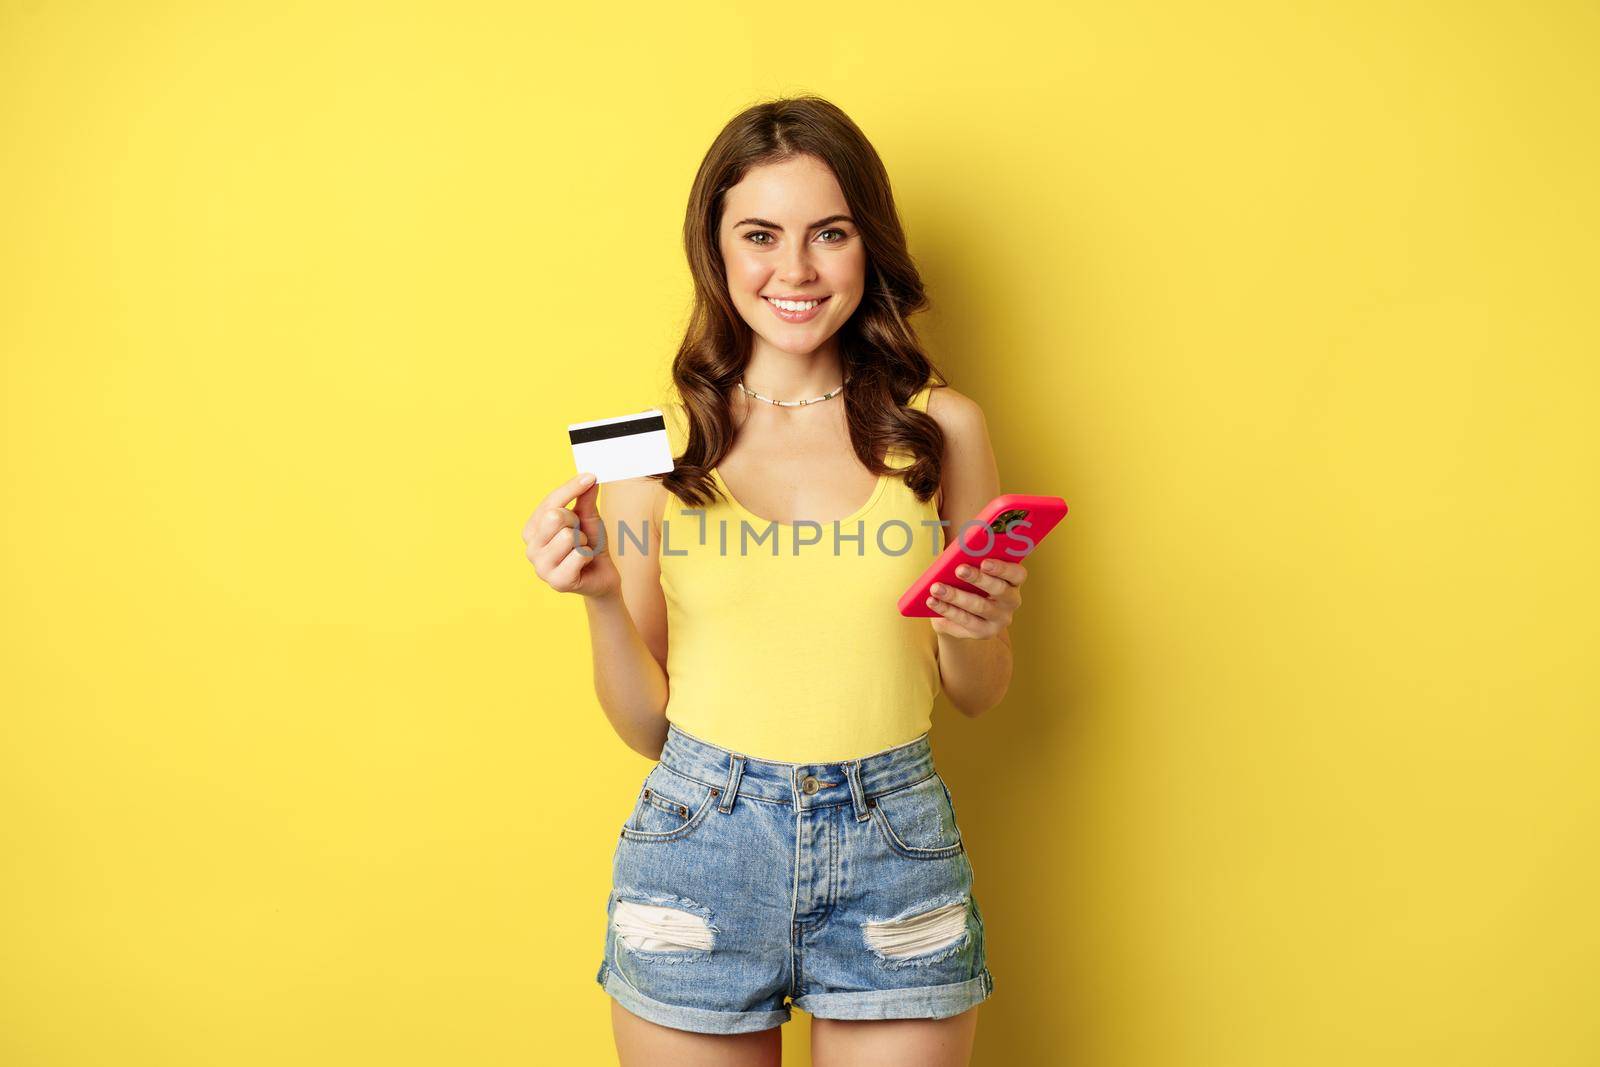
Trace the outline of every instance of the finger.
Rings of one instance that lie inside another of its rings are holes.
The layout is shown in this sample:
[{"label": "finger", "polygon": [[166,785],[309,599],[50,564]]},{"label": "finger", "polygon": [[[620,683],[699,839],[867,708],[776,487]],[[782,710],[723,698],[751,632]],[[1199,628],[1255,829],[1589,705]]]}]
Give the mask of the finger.
[{"label": "finger", "polygon": [[986,617],[992,608],[993,601],[979,594],[956,589],[939,583],[932,588],[933,596],[978,617]]},{"label": "finger", "polygon": [[533,559],[540,574],[549,575],[579,545],[587,544],[587,540],[583,532],[575,527],[566,527],[570,533],[560,532],[548,543],[536,549]]},{"label": "finger", "polygon": [[936,618],[929,621],[933,629],[938,633],[966,639],[981,639],[983,635],[972,631],[961,624],[942,618]]},{"label": "finger", "polygon": [[592,557],[585,557],[574,548],[558,561],[548,574],[546,580],[553,588],[563,591],[567,591],[577,584],[581,577],[584,568]]},{"label": "finger", "polygon": [[942,618],[969,631],[969,635],[975,637],[980,636],[986,620],[960,607],[931,596],[928,601],[930,607],[939,612]]},{"label": "finger", "polygon": [[1000,578],[1009,584],[1015,586],[1021,585],[1026,579],[1027,573],[1022,564],[1014,562],[991,558],[984,561],[981,569],[986,573]]},{"label": "finger", "polygon": [[1009,583],[997,576],[983,573],[972,565],[964,564],[956,569],[955,576],[992,594],[999,594],[1010,588]]},{"label": "finger", "polygon": [[582,472],[553,489],[539,504],[540,509],[550,507],[563,508],[588,487],[596,483],[593,472]]},{"label": "finger", "polygon": [[[565,516],[571,514],[563,505],[541,502],[525,523],[522,536],[525,541],[546,541],[562,524],[570,522]],[[546,517],[551,515],[556,515],[554,519]]]},{"label": "finger", "polygon": [[558,535],[563,527],[576,527],[581,522],[571,510],[558,506],[548,506],[542,508],[531,517],[524,530],[524,539],[533,551],[547,544]]}]

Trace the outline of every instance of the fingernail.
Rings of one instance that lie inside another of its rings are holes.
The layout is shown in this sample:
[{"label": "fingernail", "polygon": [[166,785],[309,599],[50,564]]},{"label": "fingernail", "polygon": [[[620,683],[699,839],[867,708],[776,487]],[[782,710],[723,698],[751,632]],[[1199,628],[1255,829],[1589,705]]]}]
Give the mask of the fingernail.
[{"label": "fingernail", "polygon": [[937,595],[942,595],[945,591],[945,586],[941,584],[934,584],[931,588],[931,592]]}]

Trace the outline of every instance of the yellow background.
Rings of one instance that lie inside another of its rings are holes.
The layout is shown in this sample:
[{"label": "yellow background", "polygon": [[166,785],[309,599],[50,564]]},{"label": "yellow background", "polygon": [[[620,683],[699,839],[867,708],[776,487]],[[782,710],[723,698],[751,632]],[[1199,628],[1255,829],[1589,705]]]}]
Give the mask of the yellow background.
[{"label": "yellow background", "polygon": [[[678,238],[690,179],[713,135],[742,106],[785,91],[818,91],[849,111],[882,153],[936,308],[920,321],[933,358],[987,411],[1006,490],[1064,495],[1073,513],[1029,565],[1009,698],[974,722],[940,702],[933,736],[973,854],[997,991],[981,1011],[976,1063],[1147,1067],[1590,1064],[1600,1060],[1596,622],[1598,13],[1593,3],[811,4],[791,13],[749,5],[7,3],[0,3],[0,301],[5,713],[0,720],[0,1059],[11,1066],[612,1063],[608,1000],[595,983],[615,836],[648,764],[613,736],[593,696],[582,604],[542,585],[522,555],[521,523],[573,467],[563,427],[653,403],[684,321],[689,289]],[[810,1020],[799,1014],[784,1036],[803,1064]]]}]

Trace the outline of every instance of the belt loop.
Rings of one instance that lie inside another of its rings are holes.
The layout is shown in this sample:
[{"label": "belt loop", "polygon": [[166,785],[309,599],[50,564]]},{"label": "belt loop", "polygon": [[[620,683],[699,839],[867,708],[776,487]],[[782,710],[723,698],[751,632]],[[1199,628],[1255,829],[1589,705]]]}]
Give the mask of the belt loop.
[{"label": "belt loop", "polygon": [[856,818],[859,823],[870,817],[870,811],[866,805],[866,797],[860,778],[859,761],[850,761],[846,766],[846,776],[850,789]]},{"label": "belt loop", "polygon": [[725,814],[731,810],[745,764],[745,759],[742,755],[732,754],[730,758],[729,775],[719,806],[720,811]]}]

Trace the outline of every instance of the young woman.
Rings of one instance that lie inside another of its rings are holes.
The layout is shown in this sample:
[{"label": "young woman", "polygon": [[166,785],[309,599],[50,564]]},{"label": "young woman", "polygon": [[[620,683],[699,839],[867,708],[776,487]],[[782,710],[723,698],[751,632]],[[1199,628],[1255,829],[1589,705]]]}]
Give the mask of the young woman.
[{"label": "young woman", "polygon": [[663,402],[676,468],[666,475],[607,483],[603,508],[584,474],[553,491],[525,527],[529,558],[551,587],[585,597],[599,702],[621,739],[655,763],[618,834],[599,983],[613,998],[614,1037],[623,1064],[779,1064],[781,1026],[794,1004],[812,1015],[815,1064],[967,1064],[979,1005],[992,991],[982,921],[950,791],[934,766],[928,735],[932,702],[941,690],[960,712],[975,717],[1001,700],[1012,673],[1008,626],[1019,605],[1024,566],[999,561],[961,575],[990,596],[936,589],[934,619],[901,617],[895,602],[955,532],[1001,490],[982,410],[942,381],[906,320],[928,303],[905,243],[885,170],[867,138],[837,106],[812,96],[763,103],[735,117],[711,145],[694,182],[684,231],[696,306],[672,370],[675,395]]}]

